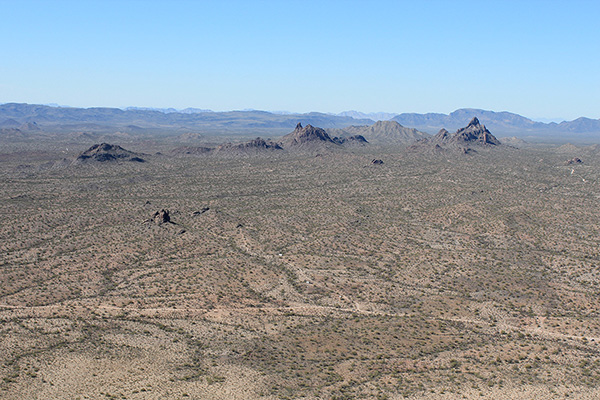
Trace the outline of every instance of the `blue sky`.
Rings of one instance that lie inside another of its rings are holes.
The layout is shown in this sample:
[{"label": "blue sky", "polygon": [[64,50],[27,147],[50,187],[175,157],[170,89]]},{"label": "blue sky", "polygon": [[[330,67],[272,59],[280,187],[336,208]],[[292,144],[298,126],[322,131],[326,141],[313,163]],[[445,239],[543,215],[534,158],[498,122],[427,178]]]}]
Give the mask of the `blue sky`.
[{"label": "blue sky", "polygon": [[102,106],[193,107],[220,110],[247,109],[336,112],[353,109],[368,112],[450,112],[462,106],[514,112],[534,118],[600,118],[600,2],[596,1],[270,1],[83,1],[56,1],[0,0],[0,102],[54,103],[83,107]]}]

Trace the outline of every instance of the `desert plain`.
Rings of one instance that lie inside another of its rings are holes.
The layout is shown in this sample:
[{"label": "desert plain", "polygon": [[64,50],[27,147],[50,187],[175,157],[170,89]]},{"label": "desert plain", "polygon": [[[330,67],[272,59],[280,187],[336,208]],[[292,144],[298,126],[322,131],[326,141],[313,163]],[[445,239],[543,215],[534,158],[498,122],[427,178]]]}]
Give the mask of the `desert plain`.
[{"label": "desert plain", "polygon": [[[524,144],[476,147],[473,152],[403,146],[359,146],[342,149],[312,148],[308,151],[243,155],[174,155],[169,141],[152,140],[118,143],[143,158],[145,162],[72,162],[90,143],[5,143],[0,154],[0,399],[595,399],[600,398],[600,223],[600,150],[597,146]],[[160,218],[161,209],[168,211],[169,221]]]}]

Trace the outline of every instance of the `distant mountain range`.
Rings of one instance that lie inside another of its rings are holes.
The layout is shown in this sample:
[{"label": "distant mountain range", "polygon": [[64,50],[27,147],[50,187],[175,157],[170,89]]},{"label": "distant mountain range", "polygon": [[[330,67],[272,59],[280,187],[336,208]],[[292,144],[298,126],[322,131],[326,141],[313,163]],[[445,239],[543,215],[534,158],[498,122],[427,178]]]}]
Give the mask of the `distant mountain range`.
[{"label": "distant mountain range", "polygon": [[168,135],[190,132],[227,133],[282,135],[294,128],[298,122],[324,128],[343,128],[360,125],[372,125],[378,120],[389,120],[394,121],[405,127],[432,134],[443,128],[453,130],[466,126],[476,116],[495,136],[515,136],[525,138],[600,139],[600,120],[582,117],[572,121],[564,121],[560,123],[549,123],[537,122],[517,114],[476,109],[459,109],[449,114],[433,113],[422,114],[406,113],[395,115],[384,113],[367,114],[354,111],[349,111],[336,115],[314,112],[302,114],[269,112],[253,110],[220,112],[191,108],[183,110],[167,109],[153,109],[130,107],[126,109],[112,108],[88,108],[62,107],[16,103],[0,104],[0,128],[24,131],[32,129],[48,132],[126,132],[137,135],[160,133]]},{"label": "distant mountain range", "polygon": [[328,128],[349,126],[355,124],[373,124],[372,119],[358,120],[351,117],[337,116],[314,112],[305,114],[276,114],[257,110],[220,112],[204,111],[191,112],[188,110],[169,112],[155,110],[131,108],[125,110],[117,108],[88,108],[56,107],[16,103],[0,104],[0,128],[7,120],[6,125],[15,126],[35,122],[42,130],[54,132],[65,131],[78,131],[109,132],[117,130],[141,134],[143,130],[159,131],[164,133],[197,131],[202,132],[253,132],[266,130],[278,135],[286,133],[295,127],[298,122]]},{"label": "distant mountain range", "polygon": [[468,123],[472,118],[476,117],[496,135],[514,135],[523,137],[532,136],[555,136],[564,133],[582,134],[584,136],[596,135],[600,134],[600,120],[582,117],[572,121],[564,121],[558,124],[554,122],[548,123],[537,122],[517,114],[506,112],[499,112],[477,109],[459,109],[449,114],[429,113],[425,114],[407,113],[397,115],[391,119],[401,124],[418,129],[432,134],[443,128],[450,130],[458,129]]},{"label": "distant mountain range", "polygon": [[374,121],[386,121],[391,119],[398,114],[393,113],[379,112],[369,113],[365,113],[357,111],[352,110],[350,111],[345,111],[334,115],[350,117],[357,119],[370,119]]},{"label": "distant mountain range", "polygon": [[140,107],[139,107],[127,107],[123,109],[126,111],[157,111],[165,113],[174,113],[191,114],[196,113],[213,112],[209,109],[187,108],[183,109],[167,108]]},{"label": "distant mountain range", "polygon": [[395,121],[379,121],[374,124],[366,126],[351,126],[340,129],[327,129],[328,133],[342,138],[359,135],[366,138],[370,143],[381,144],[409,144],[428,137],[428,134],[417,130],[413,128],[407,128]]}]

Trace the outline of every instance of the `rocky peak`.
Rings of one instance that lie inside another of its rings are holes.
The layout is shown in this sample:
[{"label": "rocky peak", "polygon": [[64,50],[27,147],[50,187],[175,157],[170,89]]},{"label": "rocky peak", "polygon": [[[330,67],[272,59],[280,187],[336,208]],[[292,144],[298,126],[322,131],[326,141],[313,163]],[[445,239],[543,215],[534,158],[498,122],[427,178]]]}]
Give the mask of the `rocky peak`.
[{"label": "rocky peak", "polygon": [[448,131],[444,128],[442,128],[435,136],[435,138],[443,139],[448,138],[449,134],[450,135],[449,131]]},{"label": "rocky peak", "polygon": [[473,117],[467,126],[468,127],[475,126],[479,126],[481,125],[477,117]]},{"label": "rocky peak", "polygon": [[308,143],[317,143],[324,142],[335,143],[323,128],[314,127],[309,124],[304,127],[299,123],[298,123],[294,131],[290,133],[282,138],[282,143],[284,147],[289,146],[293,146]]},{"label": "rocky peak", "polygon": [[433,138],[434,142],[465,144],[475,143],[487,145],[499,145],[500,141],[483,125],[479,122],[478,118],[474,117],[467,126],[458,130],[453,134],[451,134],[445,129],[440,130]]}]

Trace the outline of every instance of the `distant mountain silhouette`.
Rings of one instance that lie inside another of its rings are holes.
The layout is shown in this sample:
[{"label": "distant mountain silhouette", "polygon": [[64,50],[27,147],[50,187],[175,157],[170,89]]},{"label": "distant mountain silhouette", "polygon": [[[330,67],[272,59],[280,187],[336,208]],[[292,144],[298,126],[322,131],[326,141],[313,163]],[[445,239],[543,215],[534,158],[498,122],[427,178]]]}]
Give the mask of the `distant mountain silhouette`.
[{"label": "distant mountain silhouette", "polygon": [[354,110],[346,111],[336,114],[336,115],[340,116],[351,117],[357,119],[370,119],[376,121],[386,121],[391,119],[398,114],[393,113],[379,112],[366,113]]},{"label": "distant mountain silhouette", "polygon": [[226,132],[268,130],[279,135],[294,127],[299,120],[314,126],[331,127],[340,127],[358,123],[369,124],[371,120],[357,120],[353,118],[313,112],[305,114],[276,114],[263,111],[240,111],[218,112],[199,110],[188,110],[163,112],[158,110],[131,108],[127,110],[100,107],[92,108],[50,107],[51,106],[13,103],[0,104],[0,121],[11,119],[21,124],[34,121],[47,131],[68,132],[84,130],[102,132],[128,129],[133,125],[150,133],[175,133],[179,135],[186,131],[203,131]]},{"label": "distant mountain silhouette", "polygon": [[[132,108],[126,109],[97,107],[93,108],[53,107],[45,105],[7,103],[0,106],[0,128],[19,128],[27,123],[35,123],[44,132],[61,134],[84,131],[98,133],[130,132],[136,135],[179,135],[190,132],[203,133],[263,133],[276,136],[283,134],[293,128],[298,121],[327,129],[371,125],[376,121],[369,119],[357,119],[352,117],[373,116],[390,117],[384,113],[365,114],[358,112],[346,112],[336,115],[314,112],[303,114],[284,114],[253,110],[243,111],[214,112],[198,109],[183,109],[185,110]],[[591,138],[600,134],[600,120],[582,117],[572,121],[564,121],[560,123],[543,123],[509,112],[499,112],[466,108],[457,110],[449,114],[431,113],[424,114],[406,113],[396,115],[391,119],[404,127],[414,128],[419,131],[434,134],[444,127],[451,131],[464,126],[475,116],[493,132],[504,136],[533,137],[551,137],[565,139],[565,134],[569,134],[569,138]],[[363,135],[367,140],[376,142],[384,138],[372,138],[363,133],[349,132]]]},{"label": "distant mountain silhouette", "polygon": [[506,112],[498,112],[466,108],[457,110],[449,114],[430,113],[424,114],[407,113],[398,115],[391,119],[406,126],[410,126],[428,133],[434,133],[443,128],[453,130],[462,127],[475,116],[490,129],[498,134],[513,136],[562,137],[561,133],[572,133],[582,137],[592,134],[600,134],[600,119],[579,118],[573,121],[564,121],[559,124],[553,122],[549,123],[538,122],[514,113]]},{"label": "distant mountain silhouette", "polygon": [[0,128],[17,128],[22,125],[22,124],[14,119],[10,118],[9,118],[1,122],[0,123]]},{"label": "distant mountain silhouette", "polygon": [[351,135],[360,135],[365,137],[370,143],[389,144],[409,144],[430,136],[429,134],[417,130],[413,128],[407,128],[394,121],[379,121],[374,124],[366,126],[351,126],[340,129],[331,130],[330,132],[343,137]]},{"label": "distant mountain silhouette", "polygon": [[[520,115],[507,112],[496,112],[477,109],[459,109],[449,114],[428,113],[426,114],[416,114],[410,113],[397,115],[393,119],[401,124],[419,129],[429,133],[435,132],[443,128],[451,130],[454,130],[464,126],[476,115],[486,126],[495,131],[507,133],[517,132],[518,133],[524,133],[541,130],[552,130],[556,124],[545,124],[540,122],[536,122]],[[600,120],[598,130],[600,133]]]}]

